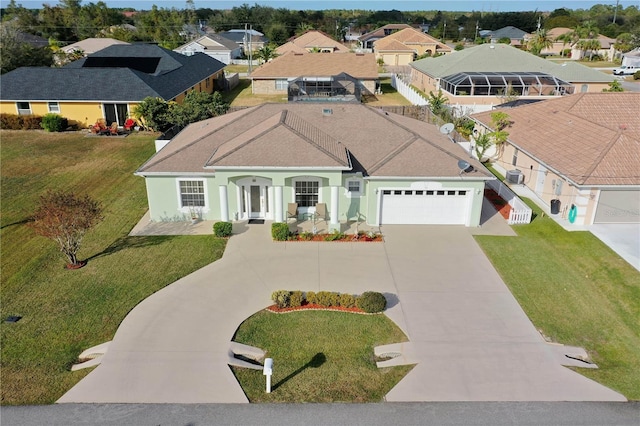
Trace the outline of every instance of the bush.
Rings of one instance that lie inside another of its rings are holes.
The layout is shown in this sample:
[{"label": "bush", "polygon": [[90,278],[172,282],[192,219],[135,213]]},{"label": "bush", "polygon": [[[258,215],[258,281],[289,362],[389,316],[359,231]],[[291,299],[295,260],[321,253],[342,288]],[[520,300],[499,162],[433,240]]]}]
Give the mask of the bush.
[{"label": "bush", "polygon": [[217,222],[213,225],[214,235],[217,237],[230,237],[232,233],[232,223],[228,222]]},{"label": "bush", "polygon": [[290,234],[288,224],[280,222],[272,223],[272,227],[271,231],[273,240],[280,241],[287,241]]},{"label": "bush", "polygon": [[365,312],[370,313],[376,313],[381,312],[385,309],[386,305],[386,299],[382,293],[376,292],[366,292],[359,296],[356,300],[356,306],[361,309]]},{"label": "bush", "polygon": [[346,236],[345,234],[337,230],[335,230],[331,233],[324,237],[325,241],[336,241],[344,239]]},{"label": "bush", "polygon": [[356,299],[353,295],[347,294],[340,294],[339,299],[339,305],[346,308],[350,308],[354,307],[356,303]]},{"label": "bush", "polygon": [[302,232],[300,235],[300,239],[304,241],[311,241],[315,235],[311,232],[305,231],[307,232]]},{"label": "bush", "polygon": [[42,117],[33,115],[0,114],[0,128],[7,130],[28,130],[41,129]]},{"label": "bush", "polygon": [[290,301],[289,303],[290,307],[297,307],[301,306],[304,300],[304,296],[302,291],[292,291],[290,294]]},{"label": "bush", "polygon": [[633,75],[633,80],[640,80],[640,71],[636,71]]},{"label": "bush", "polygon": [[277,290],[272,293],[271,298],[274,303],[280,308],[285,308],[290,306],[291,292],[284,290]]},{"label": "bush", "polygon": [[455,45],[455,51],[459,51],[464,50],[464,44],[460,43]]},{"label": "bush", "polygon": [[334,300],[332,296],[332,293],[327,291],[321,291],[316,294],[316,303],[321,306],[328,307],[332,306],[332,301]]},{"label": "bush", "polygon": [[49,132],[61,132],[65,130],[68,126],[68,120],[60,115],[53,113],[47,113],[42,119],[41,125],[43,129]]},{"label": "bush", "polygon": [[309,304],[316,304],[317,302],[317,297],[315,292],[311,291],[310,291],[306,293],[306,299]]}]

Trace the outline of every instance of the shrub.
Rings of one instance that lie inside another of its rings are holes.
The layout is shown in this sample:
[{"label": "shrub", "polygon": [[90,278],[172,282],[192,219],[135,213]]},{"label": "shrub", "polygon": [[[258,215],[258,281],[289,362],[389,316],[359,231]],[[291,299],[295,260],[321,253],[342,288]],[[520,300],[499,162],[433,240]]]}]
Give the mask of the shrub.
[{"label": "shrub", "polygon": [[306,299],[309,304],[316,304],[317,302],[317,297],[315,292],[311,291],[310,291],[306,293]]},{"label": "shrub", "polygon": [[42,117],[41,125],[43,129],[49,132],[61,132],[65,130],[68,126],[68,120],[60,115],[53,113],[48,113]]},{"label": "shrub", "polygon": [[385,309],[386,305],[386,299],[382,293],[376,292],[365,292],[356,299],[356,306],[361,309],[365,312],[370,313],[374,313],[381,312]]},{"label": "shrub", "polygon": [[220,237],[230,237],[232,233],[232,223],[228,222],[216,222],[213,226],[214,234],[215,236]]},{"label": "shrub", "polygon": [[327,291],[321,291],[316,294],[316,303],[321,306],[328,307],[332,306],[332,293]]},{"label": "shrub", "polygon": [[311,232],[305,231],[307,232],[302,232],[300,235],[300,239],[304,241],[309,241],[313,239],[314,234]]},{"label": "shrub", "polygon": [[280,222],[272,223],[272,227],[271,231],[273,240],[280,241],[286,241],[290,235],[288,224]]},{"label": "shrub", "polygon": [[335,230],[331,233],[324,237],[325,241],[336,241],[341,240],[345,238],[345,234],[337,230]]},{"label": "shrub", "polygon": [[0,128],[7,130],[26,130],[41,129],[40,125],[43,117],[32,115],[0,114]]},{"label": "shrub", "polygon": [[31,115],[27,115],[25,116],[21,116],[22,122],[22,129],[25,130],[31,130],[42,129],[41,124],[42,118],[41,116]]},{"label": "shrub", "polygon": [[350,308],[354,307],[356,303],[356,299],[353,295],[349,294],[340,294],[339,299],[339,305],[346,308]]},{"label": "shrub", "polygon": [[460,43],[455,45],[455,51],[459,51],[464,50],[464,44]]},{"label": "shrub", "polygon": [[633,75],[633,80],[640,80],[640,71],[636,71]]},{"label": "shrub", "polygon": [[284,290],[277,290],[272,293],[271,298],[274,303],[280,308],[285,308],[290,306],[290,300],[291,292]]},{"label": "shrub", "polygon": [[292,307],[297,307],[301,306],[303,301],[304,301],[304,296],[302,291],[292,291],[290,294],[290,300],[289,305]]}]

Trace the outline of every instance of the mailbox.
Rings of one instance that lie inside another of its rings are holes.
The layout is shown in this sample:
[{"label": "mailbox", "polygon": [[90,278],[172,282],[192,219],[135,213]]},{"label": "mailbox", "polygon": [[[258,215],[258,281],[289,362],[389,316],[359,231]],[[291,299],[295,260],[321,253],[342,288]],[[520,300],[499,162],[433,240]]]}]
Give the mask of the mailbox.
[{"label": "mailbox", "polygon": [[263,372],[264,375],[270,375],[272,374],[273,360],[272,358],[266,358],[264,363]]}]

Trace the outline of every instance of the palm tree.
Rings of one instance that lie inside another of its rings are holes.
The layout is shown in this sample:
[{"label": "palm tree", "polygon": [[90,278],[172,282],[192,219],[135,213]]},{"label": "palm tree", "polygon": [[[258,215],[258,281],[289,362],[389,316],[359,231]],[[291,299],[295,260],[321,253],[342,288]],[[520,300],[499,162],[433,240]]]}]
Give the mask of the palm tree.
[{"label": "palm tree", "polygon": [[560,41],[564,44],[563,45],[561,53],[561,56],[564,56],[564,52],[566,44],[573,44],[574,40],[572,32],[567,32],[563,34],[562,34],[557,37],[556,37],[555,41]]},{"label": "palm tree", "polygon": [[594,52],[599,50],[601,47],[601,42],[597,39],[581,39],[576,45],[582,50],[589,53],[589,62],[593,59]]},{"label": "palm tree", "polygon": [[275,45],[269,44],[270,45],[265,45],[256,52],[256,58],[260,60],[262,64],[263,63],[270,61],[270,60],[276,58],[278,56]]},{"label": "palm tree", "polygon": [[527,46],[530,52],[535,55],[539,56],[542,50],[550,48],[553,44],[553,42],[549,36],[546,29],[539,29],[531,39],[527,42]]}]

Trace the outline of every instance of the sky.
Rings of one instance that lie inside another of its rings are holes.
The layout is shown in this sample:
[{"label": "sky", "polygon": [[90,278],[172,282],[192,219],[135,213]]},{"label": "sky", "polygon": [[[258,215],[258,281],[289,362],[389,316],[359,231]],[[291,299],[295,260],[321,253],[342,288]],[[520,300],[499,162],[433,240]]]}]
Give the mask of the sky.
[{"label": "sky", "polygon": [[[481,0],[471,1],[467,0],[429,1],[392,1],[344,0],[340,1],[302,0],[295,1],[279,0],[194,0],[195,8],[228,9],[246,4],[251,6],[255,4],[277,8],[285,8],[293,10],[357,9],[368,10],[393,10],[410,11],[421,10],[506,12],[515,11],[551,11],[558,8],[581,9],[588,9],[597,4],[605,4],[616,5],[616,0],[509,0]],[[186,0],[103,0],[109,7],[118,8],[130,7],[140,10],[149,10],[154,4],[161,8],[185,8]],[[16,3],[28,8],[40,8],[44,2],[54,6],[58,0],[16,0]],[[626,7],[634,5],[640,8],[640,0],[619,0],[621,6]],[[81,4],[96,3],[100,0],[83,0]],[[9,0],[0,0],[0,5],[5,8]]]}]

